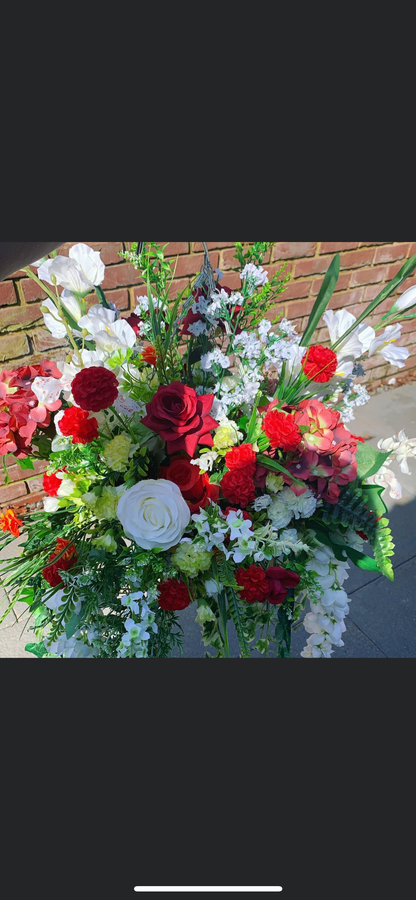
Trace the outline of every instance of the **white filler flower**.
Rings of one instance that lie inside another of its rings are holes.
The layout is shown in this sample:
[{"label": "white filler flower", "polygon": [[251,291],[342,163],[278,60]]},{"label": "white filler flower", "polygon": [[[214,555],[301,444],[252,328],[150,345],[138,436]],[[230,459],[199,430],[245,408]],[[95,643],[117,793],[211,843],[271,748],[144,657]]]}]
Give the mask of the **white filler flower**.
[{"label": "white filler flower", "polygon": [[144,550],[150,550],[158,548],[168,550],[178,544],[190,522],[191,516],[189,508],[184,499],[178,486],[168,480],[145,480],[124,493],[118,505],[118,517],[124,528],[126,536]]}]

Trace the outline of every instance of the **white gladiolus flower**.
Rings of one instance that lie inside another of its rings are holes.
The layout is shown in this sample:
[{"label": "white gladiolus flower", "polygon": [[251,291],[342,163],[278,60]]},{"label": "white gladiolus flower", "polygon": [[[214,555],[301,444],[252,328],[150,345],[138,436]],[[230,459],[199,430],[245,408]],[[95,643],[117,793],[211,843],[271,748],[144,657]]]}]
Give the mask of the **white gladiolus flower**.
[{"label": "white gladiolus flower", "polygon": [[[349,335],[337,349],[337,354],[340,364],[349,359],[354,361],[366,352],[375,336],[375,332],[373,328],[362,323]],[[337,310],[336,314],[333,310],[328,310],[323,317],[330,334],[331,345],[335,344],[357,320],[354,316],[345,309]]]},{"label": "white gladiolus flower", "polygon": [[53,285],[52,276],[56,279],[56,284],[60,285],[67,291],[84,296],[89,293],[94,289],[94,285],[86,279],[81,270],[74,259],[59,256],[46,261],[38,270],[38,277],[46,283]]},{"label": "white gladiolus flower", "polygon": [[62,388],[61,381],[51,377],[36,377],[32,385],[32,390],[41,405],[52,405],[59,401]]},{"label": "white gladiolus flower", "polygon": [[110,354],[119,349],[124,349],[133,348],[136,343],[136,334],[127,321],[123,319],[116,320],[116,312],[112,310],[106,309],[99,304],[92,307],[87,315],[81,318],[78,323],[80,328],[86,330],[88,334],[95,342],[97,346],[97,350]]},{"label": "white gladiolus flower", "polygon": [[407,475],[411,474],[408,463],[408,459],[416,459],[416,439],[408,439],[404,430],[402,430],[396,435],[389,439],[381,440],[378,444],[378,448],[384,452],[390,452],[392,458],[397,459],[403,474]]},{"label": "white gladiolus flower", "polygon": [[403,293],[401,297],[395,301],[391,311],[393,313],[402,313],[410,309],[416,305],[416,286],[413,286]]},{"label": "white gladiolus flower", "polygon": [[178,486],[171,482],[162,479],[143,481],[126,491],[119,502],[117,515],[124,528],[127,537],[143,549],[149,550],[156,549],[168,550],[177,545],[180,541],[191,519],[190,510],[184,499]]},{"label": "white gladiolus flower", "polygon": [[402,327],[399,323],[387,327],[383,335],[377,335],[370,345],[369,350],[369,358],[377,352],[381,354],[390,364],[402,368],[405,366],[405,362],[410,356],[409,351],[405,348],[392,346],[401,337]]},{"label": "white gladiolus flower", "polygon": [[[59,508],[59,502],[57,498],[53,497],[46,497],[43,501],[44,511],[48,513],[56,513]],[[60,448],[55,448],[58,449]]]},{"label": "white gladiolus flower", "polygon": [[367,484],[380,486],[389,491],[391,499],[402,500],[403,492],[402,486],[392,471],[388,467],[387,465],[383,465],[378,473],[377,473],[366,480]]},{"label": "white gladiolus flower", "polygon": [[105,266],[101,259],[100,252],[94,250],[84,243],[79,243],[70,249],[69,254],[69,258],[75,260],[84,277],[86,282],[90,283],[95,287],[99,286],[103,282],[105,275]]}]

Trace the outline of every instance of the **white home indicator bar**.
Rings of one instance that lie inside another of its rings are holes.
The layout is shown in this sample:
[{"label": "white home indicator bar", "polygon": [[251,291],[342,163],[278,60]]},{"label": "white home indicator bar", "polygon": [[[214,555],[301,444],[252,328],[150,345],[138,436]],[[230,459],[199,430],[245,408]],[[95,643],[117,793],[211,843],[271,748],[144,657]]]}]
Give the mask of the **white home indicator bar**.
[{"label": "white home indicator bar", "polygon": [[271,893],[284,891],[282,887],[191,887],[135,887],[135,891],[140,893],[151,892],[251,892],[255,893],[260,892],[267,892]]}]

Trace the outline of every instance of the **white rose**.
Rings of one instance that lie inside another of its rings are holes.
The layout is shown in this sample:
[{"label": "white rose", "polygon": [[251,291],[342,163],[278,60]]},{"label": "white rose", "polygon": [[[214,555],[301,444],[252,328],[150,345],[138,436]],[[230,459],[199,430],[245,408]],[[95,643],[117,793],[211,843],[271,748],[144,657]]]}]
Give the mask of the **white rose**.
[{"label": "white rose", "polygon": [[178,486],[169,481],[161,479],[143,481],[126,491],[119,502],[117,515],[124,528],[126,536],[143,549],[150,550],[158,548],[164,550],[168,550],[178,544],[190,522],[191,516],[189,508],[184,499]]}]

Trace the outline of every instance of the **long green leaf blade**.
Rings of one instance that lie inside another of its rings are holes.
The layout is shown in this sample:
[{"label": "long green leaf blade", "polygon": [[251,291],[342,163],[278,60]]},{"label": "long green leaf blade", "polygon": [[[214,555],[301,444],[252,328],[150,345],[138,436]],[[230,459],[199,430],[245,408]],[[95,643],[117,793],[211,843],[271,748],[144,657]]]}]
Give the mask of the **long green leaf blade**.
[{"label": "long green leaf blade", "polygon": [[413,272],[416,268],[416,253],[407,261],[398,274],[381,292],[369,305],[356,321],[331,348],[335,351],[357,327],[383,303],[385,299],[392,295],[400,286]]},{"label": "long green leaf blade", "polygon": [[341,258],[339,254],[336,254],[326,274],[320,291],[310,316],[308,325],[301,342],[301,346],[309,346],[311,340],[315,331],[331,300],[339,278]]}]

